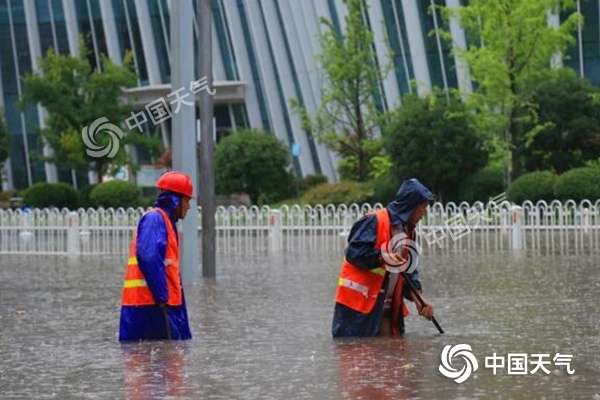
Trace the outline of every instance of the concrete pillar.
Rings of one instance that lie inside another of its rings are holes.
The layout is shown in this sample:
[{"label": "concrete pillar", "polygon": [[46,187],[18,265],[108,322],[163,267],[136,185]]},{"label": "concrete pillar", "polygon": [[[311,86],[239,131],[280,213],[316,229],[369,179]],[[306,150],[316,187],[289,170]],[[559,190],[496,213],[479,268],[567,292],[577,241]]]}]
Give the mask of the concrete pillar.
[{"label": "concrete pillar", "polygon": [[512,215],[512,235],[511,246],[514,251],[519,251],[523,249],[523,222],[524,216],[522,207],[517,205],[513,205],[511,209]]},{"label": "concrete pillar", "polygon": [[269,244],[269,252],[277,252],[282,250],[283,246],[283,236],[281,226],[281,214],[279,210],[271,210],[270,213],[269,220],[270,224],[268,246]]},{"label": "concrete pillar", "polygon": [[[198,208],[197,199],[199,191],[197,176],[197,165],[195,125],[195,111],[193,106],[182,105],[178,113],[173,113],[172,122],[172,144],[173,168],[189,175],[194,185],[196,199],[190,200],[190,209],[182,224],[182,237],[180,247],[180,266],[183,284],[194,283],[198,278]],[[190,87],[190,83],[194,80],[193,39],[192,23],[194,15],[191,0],[179,0],[172,3],[171,12],[171,42],[172,88]]]},{"label": "concrete pillar", "polygon": [[67,251],[68,255],[75,255],[79,253],[79,242],[78,244],[79,236],[79,225],[78,214],[75,212],[71,212],[66,216],[67,236]]}]

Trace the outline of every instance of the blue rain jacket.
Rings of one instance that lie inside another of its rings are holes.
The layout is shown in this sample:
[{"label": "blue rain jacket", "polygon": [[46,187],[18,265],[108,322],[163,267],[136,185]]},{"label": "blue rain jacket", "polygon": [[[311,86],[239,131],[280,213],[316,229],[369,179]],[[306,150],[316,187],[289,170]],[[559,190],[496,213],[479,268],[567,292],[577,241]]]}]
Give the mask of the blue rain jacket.
[{"label": "blue rain jacket", "polygon": [[[137,248],[136,255],[138,264],[157,303],[163,303],[167,301],[168,296],[164,263],[167,241],[167,229],[163,218],[158,211],[146,213],[139,221],[137,229]],[[122,306],[121,311],[119,341],[159,340],[168,338],[163,311],[157,306],[151,305],[143,306]],[[172,339],[177,340],[191,339],[192,335],[189,326],[185,297],[182,292],[182,306],[166,306]],[[175,194],[166,192],[160,194],[153,206],[160,208],[166,212],[177,235],[176,219],[174,213],[180,202],[180,196]]]},{"label": "blue rain jacket", "polygon": [[[370,314],[363,314],[339,303],[335,304],[334,314],[332,326],[332,333],[334,337],[371,337],[377,335],[383,314],[383,309],[386,290],[381,290],[373,310]],[[379,267],[381,251],[375,248],[377,229],[377,220],[374,214],[368,214],[355,223],[351,229],[345,254],[347,260],[357,267],[365,269],[373,269]],[[434,200],[433,194],[415,178],[403,182],[393,201],[386,206],[390,216],[390,225],[404,231],[413,230],[415,226],[408,226],[407,222],[415,208],[424,201],[430,201]],[[411,273],[406,274],[416,288],[421,289],[421,283],[418,277],[418,268]],[[410,286],[406,282],[403,289],[403,294],[406,299],[410,291]],[[382,288],[388,288],[389,272],[385,276]],[[404,332],[403,318],[400,318],[400,332]]]}]

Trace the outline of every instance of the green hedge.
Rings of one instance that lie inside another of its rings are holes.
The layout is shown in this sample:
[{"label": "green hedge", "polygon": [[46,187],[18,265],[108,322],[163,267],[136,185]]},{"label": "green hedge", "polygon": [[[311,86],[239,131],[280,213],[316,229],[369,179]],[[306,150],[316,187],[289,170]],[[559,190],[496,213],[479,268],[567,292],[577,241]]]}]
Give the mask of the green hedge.
[{"label": "green hedge", "polygon": [[314,187],[328,182],[327,176],[322,174],[309,174],[299,180],[299,189],[302,194]]},{"label": "green hedge", "polygon": [[49,207],[76,209],[78,206],[78,193],[71,185],[64,183],[51,183],[41,182],[33,185],[26,191],[23,200],[23,204],[27,206],[40,208]]},{"label": "green hedge", "polygon": [[116,208],[121,207],[137,207],[142,205],[141,192],[140,188],[133,183],[126,181],[109,181],[97,185],[90,193],[90,199],[98,206],[107,208],[110,207]]},{"label": "green hedge", "polygon": [[402,182],[395,173],[390,172],[380,176],[369,182],[369,186],[371,189],[372,195],[368,202],[372,203],[379,203],[386,205],[393,200]]},{"label": "green hedge", "polygon": [[93,190],[97,185],[98,184],[92,184],[94,185],[90,185],[86,186],[79,190],[79,206],[83,208],[93,208],[97,206],[94,200],[91,199],[91,193]]},{"label": "green hedge", "polygon": [[505,191],[504,186],[504,173],[502,167],[493,167],[489,166],[479,170],[467,177],[462,183],[459,190],[459,201],[465,201],[471,204],[477,201],[481,201],[485,203],[496,196],[501,194]]},{"label": "green hedge", "polygon": [[554,186],[554,192],[557,199],[563,201],[571,199],[578,202],[585,199],[593,201],[600,198],[600,168],[583,167],[570,170],[559,176]]},{"label": "green hedge", "polygon": [[369,201],[372,196],[372,192],[368,184],[364,183],[349,181],[344,181],[336,183],[327,183],[316,186],[306,192],[302,197],[303,204],[315,205],[322,204],[322,205],[331,204],[335,205],[356,203],[361,204]]},{"label": "green hedge", "polygon": [[535,203],[540,200],[550,201],[554,199],[554,185],[557,180],[557,176],[553,173],[549,171],[539,171],[535,172],[526,173],[518,177],[510,186],[507,192],[507,199],[517,204],[521,204],[525,201],[528,200]]}]

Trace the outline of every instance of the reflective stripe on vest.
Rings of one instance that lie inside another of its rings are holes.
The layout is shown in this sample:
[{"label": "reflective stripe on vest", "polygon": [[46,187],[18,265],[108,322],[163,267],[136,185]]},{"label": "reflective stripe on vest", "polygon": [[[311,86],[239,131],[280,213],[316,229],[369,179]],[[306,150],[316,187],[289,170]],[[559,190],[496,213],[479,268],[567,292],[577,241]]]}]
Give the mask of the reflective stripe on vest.
[{"label": "reflective stripe on vest", "polygon": [[338,285],[341,286],[347,287],[351,289],[355,290],[361,293],[366,297],[368,297],[368,287],[365,286],[357,283],[348,279],[340,278],[339,277]]},{"label": "reflective stripe on vest", "polygon": [[[368,297],[368,287],[360,284],[351,280],[340,277],[338,281],[338,286],[342,286],[358,291],[366,297]],[[382,268],[377,268],[369,270],[369,271],[378,275],[385,276],[386,270]]]},{"label": "reflective stripe on vest", "polygon": [[132,280],[125,280],[124,284],[124,288],[130,288],[147,286],[145,279],[134,279]]},{"label": "reflective stripe on vest", "polygon": [[[124,288],[128,288],[139,287],[147,286],[145,279],[125,279],[124,284]],[[134,266],[139,268],[138,262],[137,261],[137,257],[129,257],[127,266]],[[165,267],[173,264],[173,260],[167,258],[164,262]]]},{"label": "reflective stripe on vest", "polygon": [[[137,252],[137,232],[134,232],[129,255],[123,288],[122,305],[129,306],[150,305],[157,304],[141,270],[136,256]],[[167,243],[164,262],[166,283],[168,295],[167,304],[174,306],[182,304],[182,292],[179,265],[178,242],[170,220],[165,212],[158,208],[153,209],[160,213],[164,221],[167,232]]]},{"label": "reflective stripe on vest", "polygon": [[[345,259],[343,260],[342,266],[335,298],[336,302],[343,304],[356,311],[367,314],[371,312],[375,306],[377,298],[381,290],[386,272],[383,262],[381,266],[370,270],[366,270],[355,266]],[[391,238],[390,222],[388,210],[384,208],[374,212],[377,220],[377,233],[376,242],[374,248],[379,250],[382,244],[389,242]]]}]

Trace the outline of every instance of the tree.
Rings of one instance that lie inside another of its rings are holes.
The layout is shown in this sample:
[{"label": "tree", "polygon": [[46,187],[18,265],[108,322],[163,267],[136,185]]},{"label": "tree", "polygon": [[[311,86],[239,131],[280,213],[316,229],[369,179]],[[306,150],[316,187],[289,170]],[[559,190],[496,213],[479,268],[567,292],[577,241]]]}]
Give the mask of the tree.
[{"label": "tree", "polygon": [[390,121],[385,133],[385,148],[394,165],[393,171],[401,180],[416,177],[432,190],[440,200],[448,201],[456,198],[462,179],[487,164],[487,151],[484,147],[484,138],[477,131],[471,121],[472,115],[457,94],[436,91],[432,94],[421,97],[415,94],[406,94],[403,98],[402,105],[391,112],[389,119]]},{"label": "tree", "polygon": [[344,32],[340,35],[331,21],[324,18],[320,19],[324,29],[320,36],[322,50],[317,56],[323,75],[321,102],[314,116],[309,115],[306,109],[296,100],[291,101],[292,105],[301,115],[304,129],[311,132],[316,138],[341,157],[339,169],[341,177],[363,181],[368,180],[371,167],[370,160],[381,153],[382,149],[380,140],[375,139],[375,132],[381,116],[381,112],[376,105],[375,99],[379,94],[379,81],[382,73],[375,60],[374,37],[364,20],[368,8],[363,0],[342,0],[348,9]]},{"label": "tree", "polygon": [[511,179],[517,178],[521,174],[523,161],[522,145],[531,140],[543,128],[537,121],[536,107],[531,100],[532,89],[528,84],[537,76],[550,68],[552,56],[563,53],[569,44],[574,42],[573,32],[580,16],[573,12],[556,28],[548,25],[548,13],[559,14],[571,10],[574,6],[574,0],[471,0],[468,5],[455,8],[445,8],[445,16],[456,16],[460,24],[465,30],[471,43],[466,51],[458,51],[458,56],[464,58],[469,65],[471,76],[477,86],[469,100],[479,111],[479,116],[483,118],[482,125],[494,127],[497,133],[504,136],[503,140],[509,151],[511,162]]},{"label": "tree", "polygon": [[216,192],[219,194],[248,193],[253,203],[273,202],[281,200],[292,195],[295,185],[294,175],[290,171],[291,158],[287,146],[272,134],[258,130],[250,129],[236,131],[221,140],[217,145],[215,151],[215,180]]},{"label": "tree", "polygon": [[[128,108],[118,101],[123,89],[135,85],[136,76],[132,69],[132,53],[126,54],[122,65],[116,65],[103,54],[102,59],[102,71],[95,70],[89,61],[89,50],[82,39],[80,41],[80,56],[75,56],[56,54],[51,48],[39,62],[41,73],[29,73],[24,76],[24,93],[20,101],[23,107],[27,104],[39,104],[45,108],[48,115],[45,121],[45,128],[39,131],[44,142],[48,144],[54,153],[44,159],[59,166],[86,171],[92,169],[96,172],[100,181],[110,165],[117,167],[127,163],[128,159],[124,144],[136,144],[153,149],[155,142],[132,132],[121,138],[119,124],[128,117]],[[101,149],[100,154],[88,154],[89,146],[83,141],[86,135],[83,131],[88,126],[87,135]],[[101,118],[105,119],[96,123]]]},{"label": "tree", "polygon": [[530,144],[524,146],[522,152],[525,158],[525,166],[528,171],[547,170],[553,170],[560,174],[570,169],[584,166],[587,161],[597,160],[600,150],[600,90],[595,86],[585,79],[579,77],[572,69],[565,68],[548,71],[536,83],[533,95],[533,100],[539,107],[539,119],[544,129],[535,136]]},{"label": "tree", "polygon": [[[4,163],[9,157],[10,145],[10,140],[8,128],[6,122],[4,115],[4,110],[0,108],[0,170],[2,170]],[[0,190],[2,186],[3,178],[2,173],[0,171]]]}]

